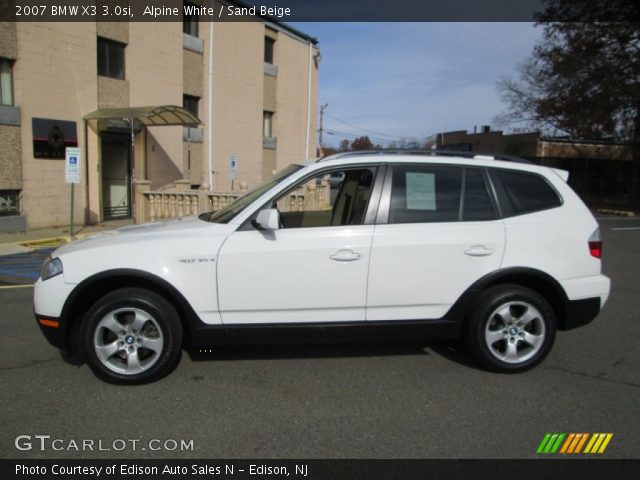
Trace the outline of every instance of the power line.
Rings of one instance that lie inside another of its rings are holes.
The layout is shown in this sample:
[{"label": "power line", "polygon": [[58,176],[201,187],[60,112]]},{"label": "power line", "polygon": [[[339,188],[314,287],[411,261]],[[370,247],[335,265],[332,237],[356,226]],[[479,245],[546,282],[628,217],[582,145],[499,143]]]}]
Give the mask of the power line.
[{"label": "power line", "polygon": [[[358,138],[364,135],[348,132],[338,131],[324,128],[324,132],[328,134],[333,135],[349,138]],[[369,139],[376,142],[383,143],[387,142],[390,140],[372,136],[368,136]]]},{"label": "power line", "polygon": [[332,115],[325,112],[324,114],[328,117],[332,118],[334,120],[364,132],[366,132],[381,136],[394,138],[405,139],[411,138],[413,137],[402,136],[383,133],[370,130],[359,127],[358,126],[348,122],[340,119]]}]

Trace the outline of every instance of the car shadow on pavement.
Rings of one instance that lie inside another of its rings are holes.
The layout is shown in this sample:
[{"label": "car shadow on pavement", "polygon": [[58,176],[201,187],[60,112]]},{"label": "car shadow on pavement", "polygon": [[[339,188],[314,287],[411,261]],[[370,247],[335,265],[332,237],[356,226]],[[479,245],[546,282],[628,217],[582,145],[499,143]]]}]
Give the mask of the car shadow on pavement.
[{"label": "car shadow on pavement", "polygon": [[443,357],[448,360],[466,367],[477,370],[484,371],[484,369],[469,355],[460,342],[432,342],[426,345],[432,352]]},{"label": "car shadow on pavement", "polygon": [[458,364],[476,369],[480,369],[470,356],[455,342],[427,342],[415,342],[353,343],[319,344],[249,345],[216,347],[199,349],[189,348],[185,350],[193,362],[211,361],[256,360],[346,358],[392,356],[438,355]]},{"label": "car shadow on pavement", "polygon": [[[182,349],[193,362],[221,361],[254,360],[318,359],[328,358],[355,358],[393,356],[429,356],[434,354],[465,367],[482,370],[479,366],[466,352],[458,342],[423,342],[391,342],[315,344],[253,345],[225,346],[199,349],[189,348]],[[85,358],[80,352],[64,350],[60,350],[60,355],[64,362],[71,366],[81,367],[86,364]]]},{"label": "car shadow on pavement", "polygon": [[428,353],[423,350],[423,344],[412,342],[395,342],[391,343],[367,343],[303,344],[255,345],[226,346],[198,349],[190,348],[186,350],[192,361],[223,360],[221,361],[246,360],[299,359],[312,358],[339,358],[407,355],[423,355]]}]

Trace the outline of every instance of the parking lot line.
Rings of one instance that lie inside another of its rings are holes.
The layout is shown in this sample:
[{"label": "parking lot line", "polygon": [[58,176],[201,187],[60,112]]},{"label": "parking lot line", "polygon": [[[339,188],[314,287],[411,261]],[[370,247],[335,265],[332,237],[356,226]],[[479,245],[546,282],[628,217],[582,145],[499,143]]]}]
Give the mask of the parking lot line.
[{"label": "parking lot line", "polygon": [[10,285],[0,286],[0,290],[8,289],[23,288],[27,288],[35,286],[32,284],[24,284],[22,285]]},{"label": "parking lot line", "polygon": [[618,228],[612,228],[611,230],[615,231],[632,230],[640,230],[640,227],[620,227]]}]

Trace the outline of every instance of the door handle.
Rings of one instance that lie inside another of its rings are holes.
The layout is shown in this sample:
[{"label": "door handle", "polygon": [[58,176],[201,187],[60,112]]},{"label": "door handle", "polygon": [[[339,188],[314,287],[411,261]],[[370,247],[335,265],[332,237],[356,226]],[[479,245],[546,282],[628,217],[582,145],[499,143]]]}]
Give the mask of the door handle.
[{"label": "door handle", "polygon": [[466,255],[479,257],[483,256],[487,256],[492,254],[496,251],[483,245],[475,245],[464,251]]},{"label": "door handle", "polygon": [[329,257],[330,259],[341,262],[348,262],[358,260],[362,258],[362,254],[354,252],[348,249],[341,249]]}]

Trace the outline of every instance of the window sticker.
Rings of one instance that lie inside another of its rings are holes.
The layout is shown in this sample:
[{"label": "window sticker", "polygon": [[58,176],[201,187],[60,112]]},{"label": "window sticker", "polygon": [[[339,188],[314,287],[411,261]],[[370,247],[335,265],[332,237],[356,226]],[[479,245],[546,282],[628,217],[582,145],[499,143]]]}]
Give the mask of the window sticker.
[{"label": "window sticker", "polygon": [[406,172],[406,201],[408,210],[424,210],[437,211],[435,188],[435,174],[429,173]]}]

